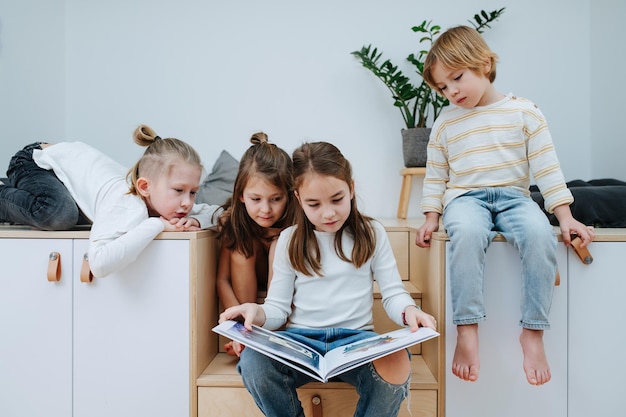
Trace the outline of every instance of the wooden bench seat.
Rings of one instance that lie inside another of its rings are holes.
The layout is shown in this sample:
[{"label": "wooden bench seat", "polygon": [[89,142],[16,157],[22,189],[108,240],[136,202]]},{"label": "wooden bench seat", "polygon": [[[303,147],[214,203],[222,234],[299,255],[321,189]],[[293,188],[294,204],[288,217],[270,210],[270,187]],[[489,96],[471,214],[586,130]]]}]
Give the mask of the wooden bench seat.
[{"label": "wooden bench seat", "polygon": [[[197,380],[198,392],[198,417],[225,417],[238,416],[263,417],[245,388],[241,378],[236,369],[237,358],[228,355],[220,352]],[[324,417],[343,417],[352,415],[358,399],[358,395],[352,386],[343,382],[329,382],[324,384],[319,382],[312,382],[298,389],[299,396],[307,416],[315,416],[314,409],[319,408],[323,414],[317,414]],[[410,413],[405,400],[399,416],[425,417],[434,415],[437,408],[437,381],[420,355],[412,355],[412,374],[408,402],[410,406]]]}]

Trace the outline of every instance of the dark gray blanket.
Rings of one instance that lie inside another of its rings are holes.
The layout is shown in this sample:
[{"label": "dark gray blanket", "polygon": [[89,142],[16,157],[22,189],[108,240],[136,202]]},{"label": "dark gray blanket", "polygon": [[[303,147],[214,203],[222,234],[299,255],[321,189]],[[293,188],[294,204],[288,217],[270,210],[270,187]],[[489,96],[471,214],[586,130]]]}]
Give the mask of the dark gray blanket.
[{"label": "dark gray blanket", "polygon": [[[596,179],[591,181],[574,180],[566,183],[574,198],[574,203],[570,206],[573,216],[583,224],[600,228],[619,228],[626,227],[626,182],[614,179]],[[535,185],[530,187],[532,199],[545,211],[543,198]],[[555,216],[546,212],[551,224],[557,226],[558,222]]]}]

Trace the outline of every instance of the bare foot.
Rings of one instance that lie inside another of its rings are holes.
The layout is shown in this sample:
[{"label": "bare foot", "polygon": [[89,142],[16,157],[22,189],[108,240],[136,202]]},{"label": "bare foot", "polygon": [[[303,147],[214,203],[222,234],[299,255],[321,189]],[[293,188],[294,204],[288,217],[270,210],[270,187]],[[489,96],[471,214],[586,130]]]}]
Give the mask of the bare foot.
[{"label": "bare foot", "polygon": [[478,343],[478,324],[472,324],[468,325],[457,325],[457,342],[454,356],[452,364],[452,371],[454,375],[466,381],[475,382],[478,378],[480,365]]},{"label": "bare foot", "polygon": [[528,382],[533,385],[542,385],[551,380],[551,374],[544,348],[543,339],[543,330],[534,330],[524,328],[520,337],[520,341],[522,348],[524,357],[523,366]]}]

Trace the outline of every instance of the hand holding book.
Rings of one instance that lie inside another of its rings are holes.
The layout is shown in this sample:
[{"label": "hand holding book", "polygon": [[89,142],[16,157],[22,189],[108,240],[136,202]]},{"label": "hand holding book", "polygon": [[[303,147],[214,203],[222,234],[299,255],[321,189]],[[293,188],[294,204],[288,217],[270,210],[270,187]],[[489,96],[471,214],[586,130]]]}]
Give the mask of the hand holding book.
[{"label": "hand holding book", "polygon": [[408,328],[403,328],[348,344],[331,350],[324,355],[299,342],[291,339],[278,332],[273,332],[254,325],[248,330],[242,323],[231,320],[227,320],[213,328],[214,332],[239,342],[246,346],[304,373],[322,382],[326,382],[331,378],[349,370],[382,357],[435,337],[440,334],[428,327],[420,327],[415,333]]}]

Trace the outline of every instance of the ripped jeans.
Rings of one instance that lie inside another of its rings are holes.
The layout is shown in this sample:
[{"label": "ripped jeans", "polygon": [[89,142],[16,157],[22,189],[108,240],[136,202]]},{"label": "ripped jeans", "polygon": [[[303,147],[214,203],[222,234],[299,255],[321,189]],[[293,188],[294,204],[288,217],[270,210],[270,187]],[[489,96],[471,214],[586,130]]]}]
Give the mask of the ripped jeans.
[{"label": "ripped jeans", "polygon": [[[304,412],[297,395],[296,388],[316,380],[267,356],[259,353],[250,348],[245,348],[241,355],[237,368],[247,389],[251,394],[260,410],[267,416],[276,417],[304,417]],[[355,410],[354,417],[396,417],[402,402],[408,395],[409,380],[399,385],[391,384],[383,380],[375,369],[373,363],[371,362],[341,374],[332,379],[349,383],[355,387],[360,397]],[[376,335],[374,332],[341,328],[315,329],[302,329],[290,328],[281,333],[310,347],[323,355],[333,348]]]}]

